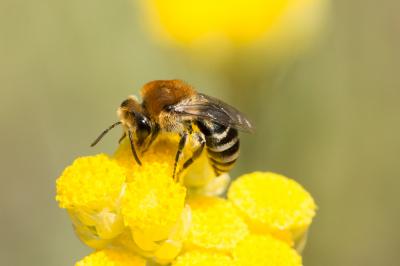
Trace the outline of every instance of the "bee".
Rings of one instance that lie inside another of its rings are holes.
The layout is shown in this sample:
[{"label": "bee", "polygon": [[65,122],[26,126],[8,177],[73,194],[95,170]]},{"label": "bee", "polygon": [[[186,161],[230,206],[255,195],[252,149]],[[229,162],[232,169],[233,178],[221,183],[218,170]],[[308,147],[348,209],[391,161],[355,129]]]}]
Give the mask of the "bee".
[{"label": "bee", "polygon": [[[96,145],[108,131],[118,125],[122,125],[124,132],[120,140],[129,137],[132,154],[136,162],[141,165],[140,157],[150,146],[158,136],[164,132],[170,132],[179,134],[180,138],[175,158],[172,176],[176,181],[180,173],[191,165],[202,153],[206,147],[209,161],[214,171],[217,176],[230,170],[238,158],[240,145],[238,131],[252,132],[253,126],[243,114],[233,107],[217,99],[198,92],[191,86],[180,80],[155,80],[144,85],[141,91],[142,100],[141,104],[136,97],[132,96],[122,102],[117,112],[120,120],[103,131],[91,145],[92,147]],[[189,139],[193,145],[193,153],[182,165],[181,170],[177,173],[177,166],[181,159],[184,148]]]}]

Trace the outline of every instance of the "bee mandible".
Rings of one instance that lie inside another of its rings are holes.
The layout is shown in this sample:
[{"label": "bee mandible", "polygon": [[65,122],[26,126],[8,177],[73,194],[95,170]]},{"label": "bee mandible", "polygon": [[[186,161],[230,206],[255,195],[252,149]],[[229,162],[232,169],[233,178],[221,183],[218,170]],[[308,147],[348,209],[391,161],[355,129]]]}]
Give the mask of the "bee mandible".
[{"label": "bee mandible", "polygon": [[[179,133],[180,139],[174,162],[173,178],[177,179],[182,171],[186,169],[202,154],[204,147],[206,147],[209,161],[217,176],[230,170],[239,156],[239,141],[238,130],[246,132],[252,132],[253,126],[243,114],[233,107],[217,99],[198,92],[191,86],[180,80],[155,80],[144,85],[141,91],[142,100],[141,104],[134,95],[123,101],[118,109],[119,121],[113,124],[102,132],[99,136],[90,146],[96,145],[108,131],[118,125],[123,125],[124,133],[120,140],[128,136],[134,160],[141,166],[140,156],[150,147],[158,135],[165,132]],[[177,173],[177,166],[181,159],[183,150],[189,139],[194,143],[194,149],[191,157],[184,162],[181,170]]]}]

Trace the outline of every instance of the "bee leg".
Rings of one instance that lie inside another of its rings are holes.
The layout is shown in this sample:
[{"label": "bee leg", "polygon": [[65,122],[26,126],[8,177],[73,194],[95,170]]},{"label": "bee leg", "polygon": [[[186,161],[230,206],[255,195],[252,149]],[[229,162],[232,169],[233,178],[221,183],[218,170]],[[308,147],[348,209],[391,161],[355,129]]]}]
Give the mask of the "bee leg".
[{"label": "bee leg", "polygon": [[181,138],[179,142],[178,148],[175,159],[174,166],[173,175],[173,179],[176,180],[176,172],[177,164],[179,160],[183,150],[184,146],[185,146],[188,135],[187,131],[186,133],[185,131],[181,136]]},{"label": "bee leg", "polygon": [[193,151],[192,157],[185,161],[185,162],[182,167],[182,169],[178,172],[178,176],[194,162],[201,154],[205,146],[205,141],[204,134],[203,136],[200,132],[199,134],[195,134],[195,136],[194,140],[195,140],[197,145],[199,145],[197,149]]},{"label": "bee leg", "polygon": [[145,148],[143,149],[142,154],[144,154],[150,147],[155,140],[158,135],[158,134],[160,130],[159,126],[156,124],[153,130],[149,141]]},{"label": "bee leg", "polygon": [[125,131],[119,140],[118,143],[122,143],[120,142],[126,137],[126,133]]}]

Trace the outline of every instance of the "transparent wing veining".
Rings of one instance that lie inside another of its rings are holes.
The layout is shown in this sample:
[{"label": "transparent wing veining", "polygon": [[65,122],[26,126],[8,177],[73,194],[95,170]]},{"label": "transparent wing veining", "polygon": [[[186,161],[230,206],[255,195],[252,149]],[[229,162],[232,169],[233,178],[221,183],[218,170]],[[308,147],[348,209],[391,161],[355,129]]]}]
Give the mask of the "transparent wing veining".
[{"label": "transparent wing veining", "polygon": [[253,132],[253,127],[249,120],[239,111],[235,108],[213,97],[206,95],[202,94],[198,94],[190,98],[182,101],[175,105],[171,107],[171,111],[184,116],[194,117],[212,121],[227,126],[231,126],[239,130],[247,132]]}]

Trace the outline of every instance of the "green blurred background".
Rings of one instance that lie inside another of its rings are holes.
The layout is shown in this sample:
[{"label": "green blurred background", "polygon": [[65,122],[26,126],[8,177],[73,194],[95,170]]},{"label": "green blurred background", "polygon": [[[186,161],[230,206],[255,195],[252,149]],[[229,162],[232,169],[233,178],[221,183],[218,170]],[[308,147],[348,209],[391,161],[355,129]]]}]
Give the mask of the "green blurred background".
[{"label": "green blurred background", "polygon": [[[0,0],[0,98],[1,134],[0,237],[0,265],[72,265],[90,251],[76,238],[65,210],[58,209],[55,199],[55,180],[66,166],[77,156],[114,151],[120,131],[113,132],[96,148],[88,148],[91,142],[104,127],[116,120],[115,110],[124,97],[137,92],[145,82],[156,79],[182,78],[206,93],[219,97],[239,107],[253,119],[257,127],[255,135],[244,136],[242,156],[233,176],[255,170],[272,170],[296,179],[315,197],[319,207],[304,255],[304,264],[308,266],[327,265],[399,265],[400,258],[399,203],[400,169],[399,165],[400,145],[400,74],[400,18],[396,1],[334,1],[331,6],[329,23],[317,45],[302,56],[270,69],[258,86],[250,82],[254,77],[240,77],[234,66],[228,80],[211,71],[187,61],[176,49],[167,48],[154,42],[146,30],[143,14],[134,1],[109,1],[79,0],[60,1],[40,0],[36,1]],[[230,90],[230,82],[238,87]]]}]

